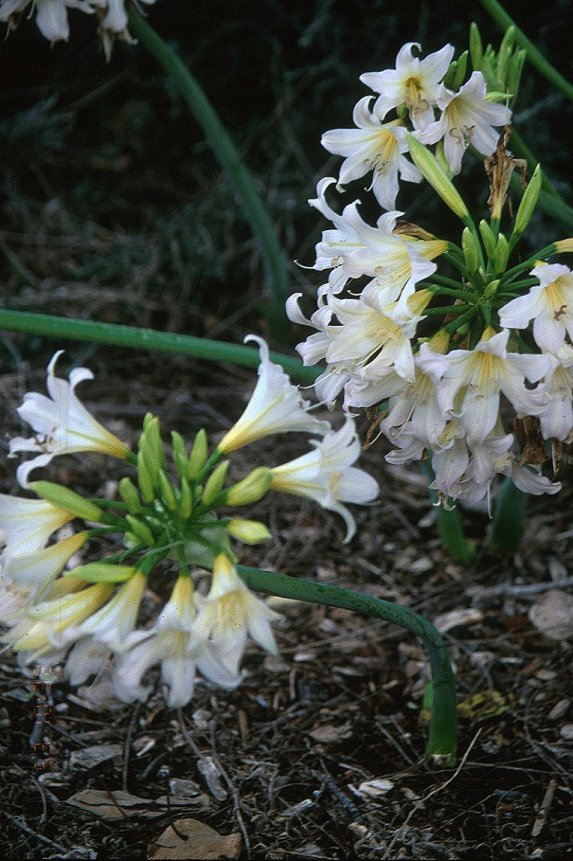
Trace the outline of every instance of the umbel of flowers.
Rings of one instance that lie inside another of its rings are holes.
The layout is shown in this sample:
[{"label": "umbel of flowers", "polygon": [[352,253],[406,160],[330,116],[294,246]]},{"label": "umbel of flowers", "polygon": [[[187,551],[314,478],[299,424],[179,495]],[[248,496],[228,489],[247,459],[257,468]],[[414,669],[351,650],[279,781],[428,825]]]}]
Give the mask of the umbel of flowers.
[{"label": "umbel of flowers", "polygon": [[[517,90],[525,52],[514,49],[509,31],[498,53],[483,51],[477,28],[471,27],[470,50],[473,71],[468,70],[468,51],[454,60],[454,49],[450,44],[422,59],[420,46],[409,42],[398,51],[395,68],[362,74],[361,79],[375,94],[362,97],[353,111],[354,128],[329,130],[322,138],[325,149],[344,158],[338,176],[320,180],[316,198],[309,201],[331,224],[316,246],[314,269],[329,274],[318,290],[317,308],[308,319],[300,306],[301,293],[291,296],[286,305],[289,318],[316,331],[297,347],[305,364],[327,363],[315,386],[320,400],[330,406],[341,393],[346,411],[366,408],[376,416],[372,430],[384,434],[394,447],[386,459],[395,464],[431,458],[439,500],[448,508],[457,499],[475,502],[488,498],[495,476],[508,476],[519,489],[532,494],[555,493],[561,486],[554,478],[562,445],[571,442],[573,427],[573,272],[553,256],[573,251],[573,239],[559,240],[531,255],[518,248],[540,195],[541,171],[537,165],[512,219],[505,208],[512,172],[525,166],[507,150],[511,119],[510,104]],[[407,223],[395,206],[402,182],[427,182],[463,224],[457,242],[436,237],[430,226]],[[476,222],[454,182],[470,151],[484,158],[489,185],[489,217]],[[365,177],[383,212],[373,226],[361,217],[358,199],[339,209],[331,200],[351,181]]]},{"label": "umbel of flowers", "polygon": [[[357,528],[346,503],[366,504],[377,496],[378,485],[367,473],[353,465],[361,450],[351,416],[338,431],[314,416],[281,367],[271,362],[265,341],[250,335],[260,346],[258,382],[241,417],[210,454],[204,430],[199,430],[189,447],[177,432],[172,433],[169,460],[161,438],[158,418],[147,414],[136,452],[100,425],[79,401],[74,388],[92,374],[84,367],[73,370],[68,381],[55,375],[58,352],[48,366],[47,394],[27,393],[18,413],[34,430],[33,437],[12,439],[10,453],[32,452],[34,457],[18,465],[17,480],[32,496],[0,495],[0,620],[9,627],[2,640],[20,654],[23,663],[64,663],[68,679],[77,686],[96,674],[123,702],[146,698],[153,687],[143,682],[149,668],[159,666],[170,706],[183,706],[191,699],[197,670],[210,682],[231,689],[241,681],[240,663],[249,636],[269,653],[276,650],[271,624],[279,615],[245,585],[236,571],[235,541],[254,546],[272,537],[264,523],[241,516],[241,510],[273,491],[306,497],[343,516],[349,541]],[[31,480],[31,474],[58,455],[96,451],[124,460],[131,472],[118,482],[119,499],[87,499],[71,489],[46,480]],[[302,432],[312,435],[310,452],[287,463],[259,466],[236,483],[228,483],[229,454],[271,433]],[[156,616],[141,611],[143,597],[149,588],[155,595]]]}]

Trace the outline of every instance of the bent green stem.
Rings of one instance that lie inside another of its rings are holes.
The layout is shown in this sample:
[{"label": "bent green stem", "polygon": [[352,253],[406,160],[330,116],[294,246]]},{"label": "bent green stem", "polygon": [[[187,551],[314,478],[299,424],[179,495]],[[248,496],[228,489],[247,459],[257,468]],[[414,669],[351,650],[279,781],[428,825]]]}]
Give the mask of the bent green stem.
[{"label": "bent green stem", "polygon": [[[122,325],[67,318],[50,315],[0,309],[0,330],[35,334],[52,339],[65,339],[109,345],[139,350],[148,350],[190,356],[208,361],[227,362],[250,368],[257,368],[259,364],[259,351],[253,348],[215,340]],[[320,374],[320,369],[303,366],[299,360],[289,356],[271,351],[270,358],[282,366],[291,377],[301,383],[312,384]]]},{"label": "bent green stem", "polygon": [[227,171],[257,239],[265,267],[268,281],[268,321],[272,336],[283,342],[289,326],[284,307],[289,291],[285,259],[275,234],[270,214],[257,191],[252,177],[225,128],[200,86],[177,54],[139,14],[129,11],[129,25],[134,34],[146,47],[176,84],[187,106],[203,130],[210,146],[223,169]]},{"label": "bent green stem", "polygon": [[243,581],[252,589],[277,596],[347,609],[359,614],[385,620],[401,627],[421,638],[427,652],[432,675],[432,709],[425,755],[447,765],[454,765],[457,741],[457,710],[454,678],[446,645],[436,628],[427,620],[416,612],[373,597],[367,596],[342,587],[294,578],[286,575],[240,565],[236,567]]}]

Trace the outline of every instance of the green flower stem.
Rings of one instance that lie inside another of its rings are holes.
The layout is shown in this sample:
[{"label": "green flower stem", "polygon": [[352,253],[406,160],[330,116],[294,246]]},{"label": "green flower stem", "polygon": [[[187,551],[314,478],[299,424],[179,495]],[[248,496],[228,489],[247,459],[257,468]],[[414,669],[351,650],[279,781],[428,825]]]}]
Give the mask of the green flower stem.
[{"label": "green flower stem", "polygon": [[277,573],[239,565],[237,569],[243,581],[252,589],[286,598],[348,609],[359,614],[382,619],[404,628],[422,639],[427,652],[432,674],[433,703],[426,752],[428,758],[437,758],[441,763],[454,764],[457,739],[457,711],[454,678],[446,645],[436,628],[426,619],[412,610],[338,586],[303,580]]},{"label": "green flower stem", "polygon": [[[464,535],[458,508],[448,510],[438,503],[439,499],[438,494],[434,489],[430,489],[430,498],[435,507],[438,533],[442,543],[448,552],[455,560],[465,564],[471,563],[475,555],[475,549],[466,539]],[[426,476],[430,485],[435,477],[430,458],[420,462],[421,469]]]},{"label": "green flower stem", "polygon": [[283,342],[290,326],[284,310],[284,305],[289,292],[286,263],[275,233],[270,215],[257,190],[253,180],[224,126],[198,83],[172,47],[166,43],[140,15],[130,10],[128,15],[130,30],[146,47],[176,84],[187,106],[201,127],[214,154],[231,179],[258,242],[265,266],[268,283],[268,321],[272,336]]},{"label": "green flower stem", "polygon": [[520,546],[524,532],[524,522],[527,503],[527,495],[516,487],[510,479],[506,478],[497,497],[494,516],[492,521],[489,545],[492,549],[502,552],[515,552]]},{"label": "green flower stem", "polygon": [[[147,350],[191,356],[208,361],[227,362],[255,369],[259,364],[258,350],[242,345],[235,345],[220,341],[122,325],[67,318],[50,315],[0,309],[0,330],[35,334],[52,339],[65,339],[102,344],[138,350]],[[291,377],[301,383],[312,384],[320,374],[320,369],[304,367],[299,360],[276,352],[270,352],[271,359],[281,365]]]},{"label": "green flower stem", "polygon": [[445,325],[441,330],[449,334],[450,334],[458,330],[460,326],[467,322],[471,321],[474,317],[476,312],[476,306],[471,306],[470,310],[467,311],[455,320]]},{"label": "green flower stem", "polygon": [[559,73],[514,22],[497,0],[480,0],[481,4],[503,31],[507,31],[509,27],[513,26],[515,30],[515,42],[526,50],[528,60],[548,81],[569,98],[573,100],[573,85]]},{"label": "green flower stem", "polygon": [[428,308],[423,312],[425,316],[452,314],[460,314],[475,306],[473,306],[466,304],[457,304],[459,305],[452,304],[452,305]]},{"label": "green flower stem", "polygon": [[479,297],[470,291],[466,290],[449,288],[430,282],[421,282],[420,287],[426,287],[431,290],[437,295],[445,295],[466,301],[469,299],[473,299],[477,300]]}]

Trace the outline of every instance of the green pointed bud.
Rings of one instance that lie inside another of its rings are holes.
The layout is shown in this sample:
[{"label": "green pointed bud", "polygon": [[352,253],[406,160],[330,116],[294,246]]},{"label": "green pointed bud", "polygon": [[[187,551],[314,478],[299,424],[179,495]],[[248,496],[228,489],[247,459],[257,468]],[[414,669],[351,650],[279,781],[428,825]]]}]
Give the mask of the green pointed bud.
[{"label": "green pointed bud", "polygon": [[430,151],[411,134],[407,134],[406,138],[412,159],[424,177],[450,209],[463,221],[470,220],[469,212],[462,198],[444,170]]},{"label": "green pointed bud", "polygon": [[229,523],[227,527],[228,532],[235,538],[240,541],[249,545],[254,545],[269,540],[272,536],[266,525],[258,521],[243,519],[232,519]]},{"label": "green pointed bud", "polygon": [[491,45],[488,45],[482,57],[481,70],[485,78],[488,91],[496,89],[497,83],[497,76],[494,68],[495,58],[495,54]]},{"label": "green pointed bud", "polygon": [[158,469],[162,467],[164,463],[164,452],[160,432],[159,418],[148,413],[145,417],[144,422],[144,434],[146,441],[146,446]]},{"label": "green pointed bud", "polygon": [[187,462],[187,458],[184,441],[181,435],[177,431],[172,431],[171,435],[172,443],[172,453],[174,462],[178,473],[180,477],[186,474]]},{"label": "green pointed bud", "polygon": [[203,504],[208,506],[212,504],[222,489],[223,485],[225,481],[229,465],[229,461],[221,461],[208,478],[203,489],[201,500]]},{"label": "green pointed bud", "polygon": [[126,505],[130,514],[136,514],[143,510],[138,492],[133,482],[129,477],[125,476],[119,482],[118,489],[122,500]]},{"label": "green pointed bud", "polygon": [[507,265],[510,249],[509,244],[504,234],[500,232],[497,242],[493,260],[495,274],[502,274],[505,270]]},{"label": "green pointed bud", "polygon": [[127,581],[136,573],[136,569],[132,566],[117,565],[109,563],[99,562],[79,566],[69,571],[64,572],[64,576],[78,578],[91,583],[118,583]]},{"label": "green pointed bud", "polygon": [[202,429],[196,434],[188,460],[186,476],[190,481],[194,481],[198,479],[199,474],[207,459],[208,451],[208,445],[206,431]]},{"label": "green pointed bud", "polygon": [[153,483],[148,471],[143,454],[140,450],[137,455],[137,474],[139,489],[144,502],[149,503],[155,498],[155,495]]},{"label": "green pointed bud", "polygon": [[496,246],[496,240],[489,223],[483,219],[479,223],[479,229],[488,258],[492,259],[494,255]]},{"label": "green pointed bud", "polygon": [[469,274],[474,275],[478,270],[480,264],[478,244],[474,233],[467,227],[465,227],[462,233],[462,249]]},{"label": "green pointed bud", "polygon": [[497,87],[503,91],[506,87],[508,70],[513,50],[515,32],[515,28],[512,24],[507,30],[502,40],[497,57]]},{"label": "green pointed bud", "polygon": [[145,433],[140,437],[139,444],[138,459],[141,457],[145,466],[146,471],[154,489],[158,489],[159,483],[159,470],[161,467],[161,461],[157,459],[157,454],[152,437]]},{"label": "green pointed bud", "polygon": [[31,482],[28,486],[38,497],[42,498],[56,506],[88,521],[97,522],[101,520],[103,513],[101,509],[80,495],[73,491],[56,483],[41,480],[43,481],[39,481]]},{"label": "green pointed bud", "polygon": [[268,491],[272,482],[273,477],[272,470],[266,467],[257,467],[241,481],[236,484],[227,490],[225,501],[226,505],[235,506],[254,503],[261,499]]},{"label": "green pointed bud", "polygon": [[542,184],[542,173],[539,163],[535,169],[522,197],[515,219],[512,240],[514,236],[518,238],[524,233],[530,221],[538,201]]},{"label": "green pointed bud", "polygon": [[492,298],[495,294],[501,282],[501,279],[496,279],[487,285],[484,291],[484,298],[488,300]]},{"label": "green pointed bud", "polygon": [[177,510],[178,503],[177,496],[173,487],[163,469],[158,470],[159,484],[159,493],[168,510],[173,511]]},{"label": "green pointed bud", "polygon": [[452,89],[456,91],[460,88],[466,75],[467,65],[469,55],[467,50],[462,53],[458,59],[452,80]]},{"label": "green pointed bud", "polygon": [[143,544],[147,547],[151,547],[155,545],[155,539],[152,532],[144,521],[132,515],[128,514],[126,519],[131,528],[131,534],[137,538],[139,544]]},{"label": "green pointed bud", "polygon": [[193,496],[190,485],[184,475],[181,479],[181,486],[178,507],[179,515],[186,520],[190,518],[193,507]]},{"label": "green pointed bud", "polygon": [[475,22],[470,23],[469,46],[472,65],[474,70],[480,70],[483,57],[483,44],[478,26]]},{"label": "green pointed bud", "polygon": [[453,60],[450,64],[443,79],[443,85],[449,89],[454,89],[453,79],[454,81],[457,65],[457,60]]},{"label": "green pointed bud", "polygon": [[516,51],[511,59],[508,72],[507,83],[507,88],[513,99],[517,97],[519,90],[521,79],[523,69],[527,54],[526,50],[522,48]]}]

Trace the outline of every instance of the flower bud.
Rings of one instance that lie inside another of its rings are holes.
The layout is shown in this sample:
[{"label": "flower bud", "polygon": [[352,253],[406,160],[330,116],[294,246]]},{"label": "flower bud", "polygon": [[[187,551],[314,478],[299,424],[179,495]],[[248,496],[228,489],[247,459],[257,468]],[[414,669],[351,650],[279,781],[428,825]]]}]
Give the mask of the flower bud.
[{"label": "flower bud", "polygon": [[510,247],[504,234],[500,233],[498,237],[493,260],[495,274],[502,274],[506,268],[510,250]]},{"label": "flower bud", "polygon": [[159,489],[160,495],[168,510],[175,511],[178,504],[176,495],[173,487],[163,469],[160,469],[158,473],[159,483]]},{"label": "flower bud", "polygon": [[228,532],[235,538],[249,545],[254,545],[269,540],[272,536],[266,525],[258,521],[243,519],[232,519],[227,526]]},{"label": "flower bud", "polygon": [[229,461],[221,461],[208,478],[203,489],[201,500],[203,504],[208,506],[212,504],[222,488],[225,481],[229,465]]},{"label": "flower bud", "polygon": [[128,514],[126,519],[131,528],[131,534],[138,539],[138,543],[150,547],[154,546],[155,540],[153,534],[145,522],[135,516]]},{"label": "flower bud", "polygon": [[483,56],[483,45],[478,26],[475,22],[470,23],[469,43],[469,47],[472,64],[474,70],[480,70]]},{"label": "flower bud", "polygon": [[517,96],[519,89],[521,78],[523,68],[527,54],[525,48],[521,48],[516,50],[510,61],[507,78],[507,89],[509,94],[514,98]]},{"label": "flower bud", "polygon": [[141,501],[137,490],[131,479],[125,475],[119,482],[118,488],[120,496],[131,514],[138,514],[142,509]]},{"label": "flower bud", "polygon": [[569,253],[573,252],[573,238],[568,238],[561,240],[554,242],[555,253]]},{"label": "flower bud", "polygon": [[196,480],[207,459],[208,449],[206,432],[201,428],[195,437],[188,461],[186,476],[188,480],[192,481]]},{"label": "flower bud", "polygon": [[462,248],[469,275],[474,275],[478,270],[480,261],[479,258],[479,251],[476,238],[473,232],[467,227],[465,227],[462,233]]},{"label": "flower bud", "polygon": [[492,298],[495,294],[501,282],[500,279],[496,279],[488,284],[485,289],[483,294],[485,299],[488,300]]},{"label": "flower bud", "polygon": [[60,508],[88,521],[99,522],[102,516],[102,510],[75,492],[58,484],[47,481],[37,481],[29,483],[28,487],[40,497]]},{"label": "flower bud", "polygon": [[462,198],[445,172],[431,152],[412,135],[408,134],[406,138],[412,160],[424,177],[450,209],[462,220],[470,219],[469,212]]},{"label": "flower bud", "polygon": [[512,238],[518,239],[524,232],[530,221],[536,206],[540,194],[542,182],[542,173],[539,163],[535,169],[522,197],[515,219]]},{"label": "flower bud", "polygon": [[95,562],[86,564],[65,572],[64,576],[69,577],[78,578],[86,582],[95,583],[116,583],[128,581],[135,574],[136,570],[133,566],[119,565],[101,562]]},{"label": "flower bud", "polygon": [[193,506],[193,497],[190,485],[186,478],[182,475],[181,480],[181,488],[178,506],[180,516],[184,519],[189,519],[191,515]]},{"label": "flower bud", "polygon": [[483,219],[479,223],[479,229],[488,258],[492,259],[494,255],[496,246],[496,240],[494,235],[488,222]]},{"label": "flower bud", "polygon": [[181,476],[185,475],[187,467],[187,456],[185,450],[185,444],[183,439],[179,433],[173,430],[171,434],[172,442],[172,455],[178,474]]},{"label": "flower bud", "polygon": [[137,455],[137,473],[139,489],[144,502],[149,503],[153,500],[155,496],[153,482],[148,470],[144,456],[140,450]]},{"label": "flower bud", "polygon": [[235,506],[257,502],[266,494],[270,487],[273,477],[272,470],[266,467],[258,467],[241,481],[228,489],[225,498],[225,504]]}]

